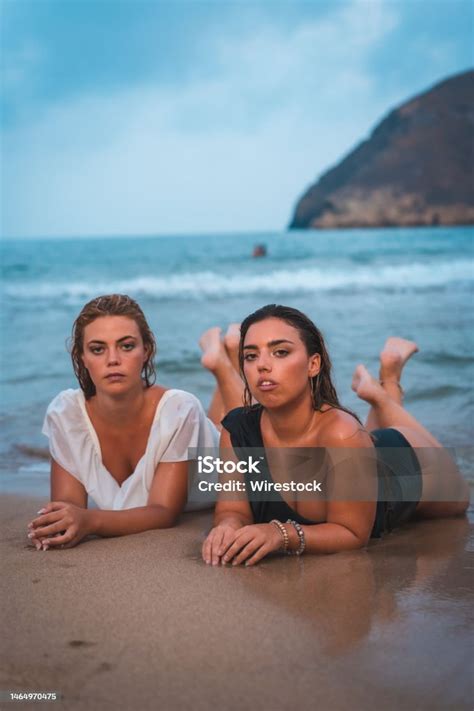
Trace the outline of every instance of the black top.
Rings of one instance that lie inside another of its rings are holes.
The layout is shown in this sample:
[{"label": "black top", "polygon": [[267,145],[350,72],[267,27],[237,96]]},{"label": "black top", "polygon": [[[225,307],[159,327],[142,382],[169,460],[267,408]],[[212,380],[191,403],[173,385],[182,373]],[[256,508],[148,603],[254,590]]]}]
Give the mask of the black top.
[{"label": "black top", "polygon": [[[408,518],[413,512],[421,496],[421,473],[418,461],[409,443],[398,430],[389,428],[374,430],[372,433],[377,453],[377,463],[379,487],[375,521],[370,537],[379,537],[385,532],[392,529]],[[239,459],[248,459],[246,448],[264,448],[264,444],[260,424],[263,409],[261,405],[256,405],[250,408],[237,408],[229,412],[222,421],[223,427],[229,432],[232,445]],[[255,523],[267,523],[274,519],[285,521],[290,518],[303,525],[314,525],[320,523],[307,519],[291,508],[279,493],[274,491],[265,501],[249,500]],[[270,482],[274,481],[265,462],[260,477]],[[404,475],[398,480],[397,473]],[[246,473],[247,488],[249,485]]]}]

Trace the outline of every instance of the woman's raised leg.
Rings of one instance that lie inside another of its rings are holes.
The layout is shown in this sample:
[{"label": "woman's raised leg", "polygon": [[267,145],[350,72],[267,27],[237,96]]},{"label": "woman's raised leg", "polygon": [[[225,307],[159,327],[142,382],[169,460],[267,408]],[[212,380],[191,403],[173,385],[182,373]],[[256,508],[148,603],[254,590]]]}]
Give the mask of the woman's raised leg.
[{"label": "woman's raised leg", "polygon": [[240,376],[239,355],[240,333],[240,323],[231,323],[228,327],[223,339],[225,348],[228,356],[235,370]]},{"label": "woman's raised leg", "polygon": [[360,398],[370,403],[380,427],[398,429],[415,450],[421,468],[423,480],[423,497],[417,508],[417,513],[427,517],[435,517],[455,515],[464,513],[469,503],[469,489],[467,483],[460,474],[454,461],[450,454],[430,432],[399,404],[395,402],[377,380],[373,378],[363,365],[358,365],[354,373],[352,387]]},{"label": "woman's raised leg", "polygon": [[[403,403],[403,390],[401,386],[401,379],[402,371],[408,359],[419,350],[416,343],[399,337],[389,337],[386,342],[383,349],[380,354],[380,364],[379,377],[380,383],[385,391],[394,401],[400,405]],[[377,418],[377,412],[371,407],[367,416],[366,426],[369,431],[380,427],[381,426]]]},{"label": "woman's raised leg", "polygon": [[216,425],[220,425],[221,420],[227,412],[234,408],[242,406],[244,385],[242,380],[236,371],[228,352],[227,348],[221,339],[221,330],[218,326],[206,331],[201,337],[199,343],[203,352],[201,360],[202,365],[212,373],[216,379],[217,383],[208,411],[208,416]]}]

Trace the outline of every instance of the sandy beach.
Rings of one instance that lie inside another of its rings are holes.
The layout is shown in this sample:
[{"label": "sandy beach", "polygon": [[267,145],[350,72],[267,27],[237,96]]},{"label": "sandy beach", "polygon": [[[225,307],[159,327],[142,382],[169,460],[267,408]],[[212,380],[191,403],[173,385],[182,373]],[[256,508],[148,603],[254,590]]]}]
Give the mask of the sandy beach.
[{"label": "sandy beach", "polygon": [[[166,711],[218,708],[231,711],[249,708],[273,711],[286,709],[363,710],[373,706],[388,709],[472,709],[470,669],[472,642],[469,626],[472,597],[468,561],[472,525],[466,518],[410,524],[364,550],[325,557],[272,558],[253,568],[207,568],[200,559],[200,543],[211,522],[210,513],[186,514],[178,528],[112,539],[91,539],[71,550],[39,552],[27,544],[26,523],[44,501],[7,494],[1,498],[2,542],[2,691],[59,691],[62,700],[48,703],[20,703],[20,708],[58,708],[93,711],[160,708]],[[14,704],[2,703],[0,708],[14,708]]]}]

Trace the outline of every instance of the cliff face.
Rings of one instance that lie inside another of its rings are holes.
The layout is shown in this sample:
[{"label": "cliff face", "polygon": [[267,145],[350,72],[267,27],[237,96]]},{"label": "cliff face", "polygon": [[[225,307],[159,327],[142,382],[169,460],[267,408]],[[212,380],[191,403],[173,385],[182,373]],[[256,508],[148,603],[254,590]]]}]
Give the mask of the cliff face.
[{"label": "cliff face", "polygon": [[369,139],[363,142],[335,167],[326,172],[298,201],[290,228],[319,228],[362,227],[447,224],[474,224],[474,71],[470,71],[444,81],[392,111],[375,129]]}]

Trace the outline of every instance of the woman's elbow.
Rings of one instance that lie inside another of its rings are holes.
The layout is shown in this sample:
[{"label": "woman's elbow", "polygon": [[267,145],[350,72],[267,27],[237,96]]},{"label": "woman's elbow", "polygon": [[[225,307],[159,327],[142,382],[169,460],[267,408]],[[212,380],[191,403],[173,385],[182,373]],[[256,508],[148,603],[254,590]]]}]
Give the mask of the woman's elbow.
[{"label": "woman's elbow", "polygon": [[367,547],[369,543],[370,539],[370,535],[361,539],[358,539],[358,543],[356,547],[356,549],[362,549]]},{"label": "woman's elbow", "polygon": [[166,529],[173,528],[177,525],[179,518],[179,512],[174,511],[166,508],[162,506],[150,506],[154,513],[154,522],[151,528],[156,529]]},{"label": "woman's elbow", "polygon": [[350,543],[345,549],[346,551],[353,550],[359,550],[367,547],[370,537],[364,537],[354,536]]},{"label": "woman's elbow", "polygon": [[364,548],[368,545],[371,535],[371,531],[365,532],[357,532],[351,531],[352,535],[350,546],[347,550],[356,550]]}]

